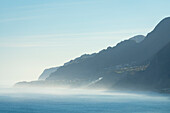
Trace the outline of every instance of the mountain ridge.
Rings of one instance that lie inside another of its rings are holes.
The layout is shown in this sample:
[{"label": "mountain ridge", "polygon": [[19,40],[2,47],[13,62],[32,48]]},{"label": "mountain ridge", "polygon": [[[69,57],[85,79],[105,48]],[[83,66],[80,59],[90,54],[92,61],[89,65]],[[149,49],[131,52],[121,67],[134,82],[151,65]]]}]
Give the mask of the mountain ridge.
[{"label": "mountain ridge", "polygon": [[[55,71],[49,74],[49,77],[46,78],[44,82],[39,84],[47,84],[51,82],[55,84],[52,85],[65,85],[71,87],[82,87],[88,84],[88,88],[94,88],[121,89],[144,90],[160,90],[165,87],[158,87],[155,81],[159,81],[160,75],[157,74],[158,78],[154,77],[154,69],[151,68],[157,65],[153,63],[155,58],[161,51],[165,51],[164,47],[168,46],[170,42],[170,31],[169,33],[170,25],[170,17],[167,17],[158,23],[154,29],[149,33],[146,36],[138,35],[127,40],[120,42],[116,46],[101,50],[100,52],[89,55],[85,54],[75,59],[68,62],[61,66]],[[162,81],[158,86],[165,86]],[[166,76],[169,81],[170,82],[169,76]],[[152,80],[153,78],[153,82],[144,79]],[[169,50],[166,50],[167,55]],[[166,85],[166,88],[170,87]],[[167,81],[166,84],[169,85]],[[161,68],[157,70],[161,70]],[[36,81],[35,84],[36,86]]]}]

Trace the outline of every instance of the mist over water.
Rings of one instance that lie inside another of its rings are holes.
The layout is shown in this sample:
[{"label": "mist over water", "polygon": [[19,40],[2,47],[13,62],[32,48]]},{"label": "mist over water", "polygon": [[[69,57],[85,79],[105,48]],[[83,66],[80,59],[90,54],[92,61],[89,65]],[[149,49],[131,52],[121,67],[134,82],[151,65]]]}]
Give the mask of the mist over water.
[{"label": "mist over water", "polygon": [[67,89],[59,88],[61,89],[49,88],[43,88],[45,89],[39,88],[11,88],[7,89],[1,89],[0,92],[0,113],[55,113],[109,113],[113,112],[120,113],[146,113],[144,112],[151,113],[168,113],[170,110],[169,105],[170,107],[170,96],[167,94],[162,94],[150,92],[128,92],[106,91],[96,90],[74,89]]}]

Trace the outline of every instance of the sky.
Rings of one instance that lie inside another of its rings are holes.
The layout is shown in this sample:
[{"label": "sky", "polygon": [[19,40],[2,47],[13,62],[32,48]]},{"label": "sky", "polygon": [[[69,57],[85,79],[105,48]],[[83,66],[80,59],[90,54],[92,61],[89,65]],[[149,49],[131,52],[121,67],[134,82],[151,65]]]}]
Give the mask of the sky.
[{"label": "sky", "polygon": [[119,42],[134,36],[137,35],[145,35],[154,29],[155,26],[164,18],[170,16],[170,1],[168,0],[123,0],[0,0],[0,87],[5,86],[10,86],[19,81],[27,81],[36,80],[46,67],[47,68],[61,66],[66,62],[82,55],[83,54],[89,54],[97,52],[110,46],[115,46]]}]

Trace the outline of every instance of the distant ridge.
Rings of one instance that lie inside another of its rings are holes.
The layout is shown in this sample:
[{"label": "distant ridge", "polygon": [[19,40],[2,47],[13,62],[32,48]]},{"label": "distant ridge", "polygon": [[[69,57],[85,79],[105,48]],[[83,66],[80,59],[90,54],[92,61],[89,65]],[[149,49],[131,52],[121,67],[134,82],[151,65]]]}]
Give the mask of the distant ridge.
[{"label": "distant ridge", "polygon": [[52,67],[54,68],[45,69],[41,75],[39,76],[38,80],[44,80],[49,77],[50,74],[56,71],[57,71],[58,67]]},{"label": "distant ridge", "polygon": [[138,36],[135,36],[129,39],[129,40],[133,40],[137,42],[135,43],[139,43],[143,41],[145,37],[146,36],[140,35],[136,35]]},{"label": "distant ridge", "polygon": [[[167,68],[170,66],[169,57],[170,51],[169,53],[170,34],[169,29],[170,31],[170,17],[167,17],[160,22],[151,32],[146,35],[146,37],[142,35],[138,35],[133,37],[128,40],[123,41],[119,43],[113,47],[109,47],[106,49],[102,50],[98,53],[95,53],[90,55],[86,54],[71,61],[66,63],[62,66],[58,67],[57,70],[49,74],[49,75],[44,82],[38,83],[40,85],[45,84],[47,85],[52,84],[56,86],[60,86],[79,87],[84,87],[88,84],[92,84],[87,88],[104,88],[108,89],[131,90],[151,90],[162,91],[162,89],[166,89],[170,88],[170,70]],[[33,85],[32,83],[23,83],[26,84]],[[37,84],[35,80],[34,85],[36,85]],[[19,83],[16,85],[24,85]]]}]

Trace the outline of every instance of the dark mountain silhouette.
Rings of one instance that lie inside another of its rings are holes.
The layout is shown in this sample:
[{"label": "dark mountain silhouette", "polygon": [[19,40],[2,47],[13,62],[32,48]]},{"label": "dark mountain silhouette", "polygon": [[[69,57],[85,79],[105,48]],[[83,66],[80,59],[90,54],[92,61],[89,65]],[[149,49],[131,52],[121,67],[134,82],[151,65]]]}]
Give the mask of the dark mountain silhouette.
[{"label": "dark mountain silhouette", "polygon": [[[128,50],[131,49],[136,48],[134,47],[138,44],[133,40],[126,40],[116,45],[118,46],[114,47],[108,47],[107,49],[103,50],[96,54],[88,55],[88,57],[81,56],[81,57],[69,62],[68,64],[61,67],[55,72],[50,75],[51,76],[47,78],[47,80],[54,79],[52,80],[57,79],[57,80],[62,79],[66,80],[67,79],[69,80],[74,78],[75,77],[78,79],[84,79],[89,77],[92,79],[96,79],[96,74],[100,73],[103,69],[111,66],[120,64],[125,63],[131,63],[131,61],[136,61],[134,60],[129,60],[127,59],[131,59],[132,54],[127,53]],[[127,58],[123,60],[120,59],[126,55],[127,55]]]},{"label": "dark mountain silhouette", "polygon": [[[154,56],[149,67],[148,68],[146,73],[148,73],[144,76],[147,76],[148,79],[147,80],[149,85],[157,89],[166,89],[170,88],[170,43],[169,43]],[[153,82],[150,82],[151,81]]]},{"label": "dark mountain silhouette", "polygon": [[162,90],[160,91],[165,91],[169,92],[170,90],[170,69],[169,71],[170,63],[170,43],[169,43],[155,55],[153,56],[151,61],[146,69],[147,70],[137,72],[132,74],[133,73],[128,73],[117,82],[113,85],[112,83],[112,88],[118,89],[122,89],[124,90],[128,89],[135,90],[152,90],[157,91]]},{"label": "dark mountain silhouette", "polygon": [[123,41],[119,43],[114,47],[109,47],[103,50],[98,53],[95,53],[90,55],[86,54],[67,63],[60,67],[54,72],[50,74],[42,84],[47,84],[51,82],[57,85],[60,84],[64,85],[68,85],[71,87],[80,87],[99,88],[120,89],[143,90],[153,90],[158,89],[169,88],[169,84],[170,80],[168,75],[170,72],[168,69],[169,64],[168,58],[169,52],[168,52],[170,40],[170,17],[164,19],[155,27],[153,31],[149,33],[146,37],[140,35],[133,37],[128,40]]},{"label": "dark mountain silhouette", "polygon": [[126,64],[130,65],[134,63],[138,64],[143,62],[149,59],[168,43],[170,40],[169,35],[170,37],[170,31],[169,33],[170,25],[170,18],[166,18],[159,23],[152,32],[147,35],[145,39],[141,43],[137,43],[133,40],[126,40],[116,45],[118,46],[113,47],[109,47],[105,50],[103,50],[89,58],[79,60],[78,62],[74,62],[68,65],[60,67],[57,71],[51,74],[47,79],[47,80],[54,79],[58,80],[61,79],[68,79],[68,80],[76,78],[81,78],[79,79],[86,78],[94,78],[100,74],[98,73],[103,72],[104,68],[109,68],[118,65],[122,65]]}]

